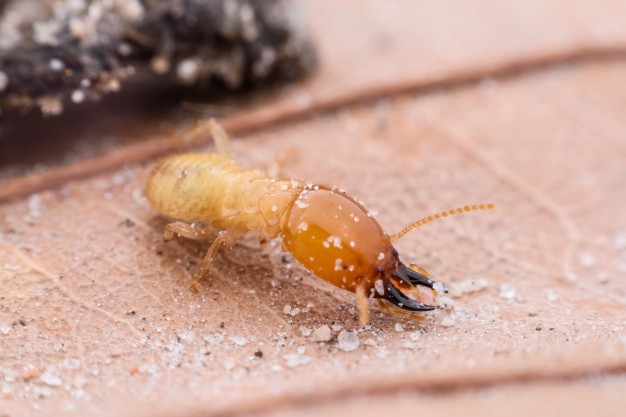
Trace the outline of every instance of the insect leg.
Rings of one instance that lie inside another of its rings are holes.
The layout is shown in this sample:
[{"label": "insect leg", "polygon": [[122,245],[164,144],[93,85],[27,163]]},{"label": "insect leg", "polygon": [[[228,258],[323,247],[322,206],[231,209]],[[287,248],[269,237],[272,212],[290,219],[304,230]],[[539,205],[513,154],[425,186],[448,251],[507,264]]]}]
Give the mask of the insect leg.
[{"label": "insect leg", "polygon": [[166,242],[172,239],[177,235],[193,240],[208,240],[212,235],[212,229],[208,227],[195,225],[179,221],[178,221],[165,225],[163,233],[163,238]]},{"label": "insect leg", "polygon": [[225,244],[229,246],[233,244],[235,236],[227,232],[223,231],[219,235],[211,244],[207,251],[200,267],[190,287],[190,291],[196,292],[198,283],[201,281],[204,276],[208,271],[215,255],[222,244]]},{"label": "insect leg", "polygon": [[381,298],[376,298],[377,301],[380,307],[388,313],[399,317],[409,317],[410,315],[409,313],[395,309],[390,308]]},{"label": "insect leg", "polygon": [[195,128],[191,129],[188,133],[183,136],[183,141],[191,141],[197,139],[197,137],[206,135],[207,130],[212,137],[215,144],[217,153],[225,155],[230,155],[229,137],[224,130],[213,118],[209,120],[200,122]]},{"label": "insect leg", "polygon": [[388,290],[387,296],[385,298],[393,304],[403,309],[411,311],[429,311],[434,310],[439,307],[431,305],[426,305],[420,302],[415,300],[408,297],[392,284],[389,284],[387,288]]},{"label": "insect leg", "polygon": [[230,145],[229,138],[227,134],[221,126],[214,120],[212,119],[208,121],[208,128],[211,135],[215,143],[217,153],[225,155],[230,155]]},{"label": "insect leg", "polygon": [[388,314],[394,315],[398,317],[409,318],[413,320],[419,322],[427,320],[422,316],[411,314],[407,312],[396,309],[391,308],[380,298],[376,298],[377,302],[378,302],[380,307],[384,309]]},{"label": "insect leg", "polygon": [[272,178],[280,178],[285,177],[284,171],[284,167],[290,162],[294,161],[297,157],[297,152],[295,148],[291,147],[282,152],[275,156],[273,161],[271,165],[267,168],[267,175]]},{"label": "insect leg", "polygon": [[356,289],[357,300],[357,304],[359,311],[360,325],[364,325],[368,324],[369,320],[368,301],[367,293],[363,285],[359,285]]}]

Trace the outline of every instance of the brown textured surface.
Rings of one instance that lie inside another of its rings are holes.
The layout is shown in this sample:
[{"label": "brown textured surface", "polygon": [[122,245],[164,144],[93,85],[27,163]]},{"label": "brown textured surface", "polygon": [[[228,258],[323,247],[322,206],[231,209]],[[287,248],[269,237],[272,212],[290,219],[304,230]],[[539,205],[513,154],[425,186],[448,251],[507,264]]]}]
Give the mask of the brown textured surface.
[{"label": "brown textured surface", "polygon": [[324,403],[299,410],[289,409],[282,410],[272,415],[279,416],[297,415],[302,416],[318,416],[322,415],[330,417],[350,415],[384,415],[393,410],[410,410],[413,414],[439,415],[443,416],[454,415],[467,415],[488,417],[505,415],[515,417],[534,415],[566,415],[574,417],[585,417],[591,415],[619,415],[623,410],[623,402],[618,399],[626,386],[623,380],[612,380],[608,381],[595,381],[588,383],[577,383],[564,386],[539,383],[530,387],[518,386],[504,387],[478,391],[471,391],[457,394],[452,402],[448,396],[431,396],[407,393],[401,393],[379,398],[374,401],[366,397],[357,397],[341,403]]},{"label": "brown textured surface", "polygon": [[[393,232],[423,214],[468,203],[494,201],[499,210],[429,224],[397,244],[404,259],[417,261],[437,278],[450,283],[483,278],[489,282],[483,291],[455,297],[455,312],[438,311],[419,323],[387,314],[372,304],[372,326],[359,329],[352,297],[308,275],[275,245],[262,251],[252,237],[220,255],[197,296],[186,290],[205,246],[186,242],[163,243],[159,235],[165,221],[147,207],[140,193],[150,160],[1,205],[2,220],[0,243],[0,389],[0,414],[117,413],[123,415],[186,415],[260,413],[289,415],[344,414],[379,415],[384,411],[451,414],[502,415],[508,407],[522,415],[551,413],[556,407],[573,415],[614,415],[626,406],[623,395],[626,360],[626,219],[624,102],[626,61],[596,62],[592,60],[464,86],[361,103],[294,123],[271,125],[232,144],[238,160],[249,167],[267,166],[276,155],[288,150],[293,156],[284,169],[287,176],[340,185],[375,210],[384,229]],[[479,9],[484,16],[501,16],[499,29],[523,34],[523,46],[484,34],[487,25],[468,25],[472,16],[443,13],[437,5],[419,11],[436,30],[420,32],[419,38],[456,71],[532,55],[600,45],[626,46],[626,40],[610,10],[620,2],[575,3],[564,11],[551,2],[533,2],[523,12],[486,1]],[[339,88],[337,95],[422,75],[412,62],[410,42],[396,47],[385,69],[400,72],[385,79],[382,61],[365,48],[347,47],[346,26],[316,3],[310,7],[327,65],[309,84],[309,97]],[[385,15],[369,6],[357,7],[346,1],[344,15],[366,42],[384,15],[397,38],[416,39],[417,25],[392,10]],[[303,335],[302,326],[312,329],[324,324],[359,330],[360,346],[355,352],[340,351],[336,338],[323,344]],[[454,50],[438,46],[454,26],[475,58],[460,60]],[[294,317],[283,313],[285,305],[304,309]],[[348,71],[349,63],[372,63]],[[604,24],[595,30],[592,23],[601,18]],[[557,31],[551,23],[563,20]]]}]

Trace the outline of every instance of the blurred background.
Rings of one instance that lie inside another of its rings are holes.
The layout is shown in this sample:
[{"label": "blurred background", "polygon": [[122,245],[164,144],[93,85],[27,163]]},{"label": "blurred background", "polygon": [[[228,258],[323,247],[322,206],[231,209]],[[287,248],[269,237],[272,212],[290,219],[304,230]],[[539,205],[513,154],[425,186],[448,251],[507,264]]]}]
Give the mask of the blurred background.
[{"label": "blurred background", "polygon": [[[436,1],[316,0],[0,0],[0,416],[53,415],[370,415],[413,412],[446,415],[619,415],[626,407],[626,216],[626,3],[622,0]],[[418,229],[397,244],[402,260],[418,263],[450,287],[451,304],[417,321],[388,313],[371,303],[372,324],[359,327],[353,297],[310,275],[275,243],[262,250],[252,237],[221,254],[197,297],[186,290],[207,245],[161,241],[162,220],[146,203],[142,194],[147,169],[161,156],[188,150],[213,150],[210,137],[185,135],[201,120],[216,117],[233,138],[234,158],[246,167],[267,168],[278,160],[284,176],[342,187],[375,211],[384,230],[392,234],[419,217],[466,204],[494,202],[498,210],[443,221]],[[356,344],[339,343],[346,331]]]},{"label": "blurred background", "polygon": [[[175,134],[186,121],[204,117],[230,115],[264,107],[326,105],[355,96],[395,94],[400,90],[437,88],[473,79],[487,80],[493,75],[506,75],[533,66],[558,65],[601,55],[599,59],[621,56],[625,27],[614,15],[625,8],[620,0],[608,0],[592,5],[587,1],[561,2],[530,1],[520,5],[516,2],[406,1],[329,4],[321,2],[275,0],[263,2],[223,1],[67,1],[6,1],[1,2],[0,79],[0,178],[5,178],[94,155],[116,146]],[[304,83],[292,81],[309,77]]]}]

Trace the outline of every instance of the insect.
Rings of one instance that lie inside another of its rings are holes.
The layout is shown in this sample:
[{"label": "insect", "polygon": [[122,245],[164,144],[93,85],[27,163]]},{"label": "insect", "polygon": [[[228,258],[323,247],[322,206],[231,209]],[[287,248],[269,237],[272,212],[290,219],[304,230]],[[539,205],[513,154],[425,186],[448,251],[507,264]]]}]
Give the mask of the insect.
[{"label": "insect", "polygon": [[244,170],[228,156],[228,138],[221,126],[211,120],[198,127],[199,131],[208,130],[215,141],[217,153],[191,153],[171,156],[160,161],[153,169],[147,182],[146,197],[157,211],[175,220],[165,226],[163,236],[166,241],[177,235],[194,240],[207,240],[219,233],[210,245],[192,284],[193,289],[208,271],[214,255],[222,244],[232,246],[237,238],[252,230],[267,238],[283,238],[283,248],[312,273],[338,287],[356,293],[361,323],[368,323],[367,298],[374,298],[388,301],[404,310],[415,311],[435,310],[436,306],[423,303],[405,294],[419,286],[430,288],[437,295],[447,291],[444,285],[433,280],[426,271],[415,265],[406,266],[400,259],[392,243],[417,227],[434,220],[474,210],[492,209],[493,204],[480,204],[442,212],[414,222],[395,235],[387,235],[376,220],[363,205],[343,191],[331,186],[306,184],[296,180],[272,178],[259,170]]}]

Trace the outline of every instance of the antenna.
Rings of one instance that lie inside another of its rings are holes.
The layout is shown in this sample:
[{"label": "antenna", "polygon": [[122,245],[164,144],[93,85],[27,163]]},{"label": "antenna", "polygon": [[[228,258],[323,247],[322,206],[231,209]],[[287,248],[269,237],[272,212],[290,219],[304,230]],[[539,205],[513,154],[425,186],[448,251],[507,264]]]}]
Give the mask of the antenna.
[{"label": "antenna", "polygon": [[391,243],[401,238],[408,233],[416,228],[432,221],[451,216],[458,214],[462,214],[466,212],[483,210],[487,210],[494,209],[495,205],[491,203],[485,204],[479,204],[471,206],[467,205],[463,207],[440,212],[430,216],[421,219],[407,226],[398,233],[391,235],[390,237]]}]

